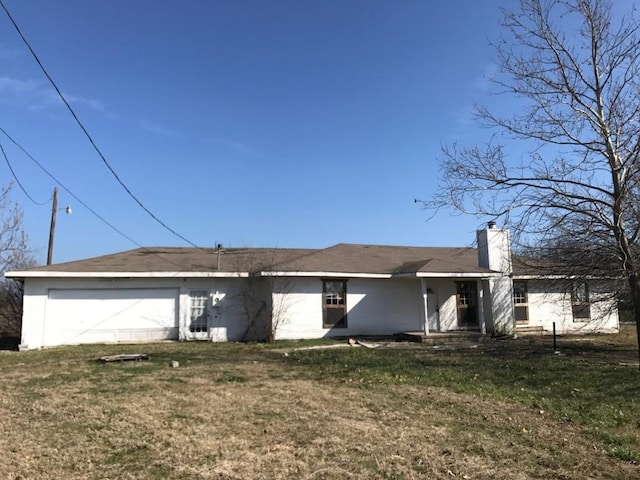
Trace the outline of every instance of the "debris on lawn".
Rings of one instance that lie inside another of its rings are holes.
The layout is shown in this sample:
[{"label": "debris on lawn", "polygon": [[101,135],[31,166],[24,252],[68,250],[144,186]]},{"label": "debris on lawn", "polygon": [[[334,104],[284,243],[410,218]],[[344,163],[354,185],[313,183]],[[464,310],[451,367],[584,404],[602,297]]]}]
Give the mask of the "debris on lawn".
[{"label": "debris on lawn", "polygon": [[174,360],[172,360],[169,362],[169,366],[172,368],[176,368],[179,367],[179,362]]},{"label": "debris on lawn", "polygon": [[[380,347],[382,345],[375,343],[371,343],[353,339],[354,338],[349,338],[347,343],[342,343],[326,345],[318,345],[302,347],[295,348],[290,351],[322,350],[323,349],[332,349],[348,347],[358,347],[360,346],[371,349]],[[284,356],[288,356],[288,352],[284,352]]]},{"label": "debris on lawn", "polygon": [[349,345],[354,346],[362,346],[366,348],[377,348],[381,345],[378,344],[365,342],[359,340],[355,340],[351,338],[348,341]]},{"label": "debris on lawn", "polygon": [[134,361],[149,360],[150,358],[147,354],[141,353],[136,354],[123,354],[104,356],[101,357],[97,360],[103,363],[116,362],[130,361]]},{"label": "debris on lawn", "polygon": [[303,347],[294,348],[293,351],[315,350],[320,349],[332,349],[339,348],[348,347],[351,345],[347,344],[333,344],[329,345],[318,345]]},{"label": "debris on lawn", "polygon": [[475,343],[467,342],[459,342],[461,343],[449,344],[444,344],[432,345],[430,349],[437,350],[456,350],[465,348],[474,349],[479,347],[479,345]]}]

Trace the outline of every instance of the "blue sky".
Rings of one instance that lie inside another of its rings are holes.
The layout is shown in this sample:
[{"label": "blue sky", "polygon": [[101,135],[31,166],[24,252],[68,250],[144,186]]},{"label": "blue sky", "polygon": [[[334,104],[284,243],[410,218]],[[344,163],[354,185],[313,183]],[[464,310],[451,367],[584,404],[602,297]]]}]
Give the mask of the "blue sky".
[{"label": "blue sky", "polygon": [[[88,2],[84,0],[4,0],[19,26],[103,153],[122,179],[152,212],[190,241],[200,246],[324,247],[341,242],[404,245],[468,245],[474,240],[474,231],[484,220],[442,212],[432,219],[412,199],[429,197],[436,190],[441,146],[453,142],[476,143],[489,135],[470,120],[473,104],[493,102],[487,90],[487,78],[495,71],[489,40],[499,37],[499,5],[514,6],[514,2],[394,0],[294,0],[130,1]],[[118,185],[55,94],[2,11],[0,16],[0,125],[80,199],[140,245],[186,245],[152,220]],[[58,262],[135,248],[135,244],[113,231],[61,189],[58,207],[72,204],[73,215],[58,214],[54,259]],[[15,186],[12,196],[24,210],[24,225],[38,261],[45,262],[51,204],[36,206]],[[34,200],[49,200],[55,183],[5,139],[0,139],[19,178]],[[0,183],[7,184],[12,175],[3,160],[0,164]]]}]

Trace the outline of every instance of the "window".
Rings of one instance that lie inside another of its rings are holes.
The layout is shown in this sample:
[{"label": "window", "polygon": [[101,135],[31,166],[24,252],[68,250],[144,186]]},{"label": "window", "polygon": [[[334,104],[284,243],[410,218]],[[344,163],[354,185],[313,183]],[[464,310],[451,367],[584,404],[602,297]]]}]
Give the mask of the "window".
[{"label": "window", "polygon": [[347,328],[346,293],[346,280],[323,280],[323,293],[322,297],[323,307],[323,328]]},{"label": "window", "polygon": [[589,291],[587,282],[577,282],[572,285],[571,297],[572,303],[572,309],[574,322],[588,321],[591,317],[590,312]]},{"label": "window", "polygon": [[514,311],[516,324],[528,324],[528,299],[527,286],[526,282],[513,282],[513,293]]}]

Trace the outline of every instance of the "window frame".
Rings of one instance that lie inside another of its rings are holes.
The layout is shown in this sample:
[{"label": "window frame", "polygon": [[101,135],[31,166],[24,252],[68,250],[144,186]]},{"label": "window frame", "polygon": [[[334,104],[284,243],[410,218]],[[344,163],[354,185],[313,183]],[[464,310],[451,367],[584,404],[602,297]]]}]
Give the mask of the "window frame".
[{"label": "window frame", "polygon": [[[513,281],[513,296],[512,294],[514,309],[514,318],[516,325],[525,325],[529,323],[528,300],[528,283],[525,281]],[[516,287],[521,285],[522,289],[522,295],[516,296]],[[524,319],[518,317],[518,309],[524,309]],[[521,299],[525,301],[516,301]]]},{"label": "window frame", "polygon": [[591,320],[591,303],[590,298],[589,285],[587,281],[580,281],[571,283],[571,303],[573,322],[587,322]]},{"label": "window frame", "polygon": [[189,325],[188,327],[190,334],[207,334],[209,328],[210,318],[210,291],[207,289],[191,289],[188,294],[189,308],[188,314],[189,316]]},{"label": "window frame", "polygon": [[[322,279],[322,321],[324,329],[343,328],[348,328],[347,301],[347,279],[341,279],[329,278],[327,279]],[[343,312],[340,319],[336,322],[327,321],[333,312],[337,313],[338,309]],[[341,284],[337,292],[331,290],[327,287],[331,284]]]}]

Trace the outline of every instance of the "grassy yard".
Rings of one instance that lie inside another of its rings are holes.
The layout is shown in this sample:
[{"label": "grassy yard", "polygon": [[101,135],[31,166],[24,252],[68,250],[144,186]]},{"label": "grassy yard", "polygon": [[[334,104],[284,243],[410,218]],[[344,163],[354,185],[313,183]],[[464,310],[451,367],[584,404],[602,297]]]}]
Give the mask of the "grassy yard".
[{"label": "grassy yard", "polygon": [[[247,479],[257,478],[334,479],[356,478],[529,479],[640,478],[640,375],[633,331],[614,336],[559,339],[559,355],[553,352],[550,337],[495,341],[442,349],[408,344],[393,344],[378,349],[350,348],[293,351],[292,344],[261,345],[185,343],[127,346],[84,346],[28,352],[0,352],[0,471],[6,479]],[[101,355],[137,352],[149,353],[151,361],[101,364],[95,360]],[[180,362],[179,368],[168,367],[170,359]]]}]

